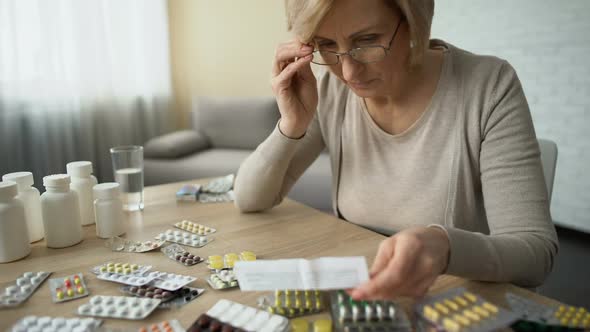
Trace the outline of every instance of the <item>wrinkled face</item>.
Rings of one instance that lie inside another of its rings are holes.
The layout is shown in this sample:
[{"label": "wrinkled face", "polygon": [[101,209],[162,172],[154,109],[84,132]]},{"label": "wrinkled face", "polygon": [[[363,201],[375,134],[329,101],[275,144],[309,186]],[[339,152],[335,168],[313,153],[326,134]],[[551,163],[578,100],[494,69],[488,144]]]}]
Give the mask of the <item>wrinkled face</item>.
[{"label": "wrinkled face", "polygon": [[[333,6],[320,25],[313,39],[317,49],[323,51],[346,52],[355,48],[379,45],[387,48],[402,17],[400,13],[388,6],[384,0],[339,0],[334,2]],[[360,97],[367,98],[387,96],[397,89],[401,82],[401,73],[405,72],[405,68],[409,51],[407,24],[402,21],[389,50],[381,61],[369,63],[362,63],[355,60],[350,55],[342,55],[338,64],[328,66],[330,70],[352,89]]]}]

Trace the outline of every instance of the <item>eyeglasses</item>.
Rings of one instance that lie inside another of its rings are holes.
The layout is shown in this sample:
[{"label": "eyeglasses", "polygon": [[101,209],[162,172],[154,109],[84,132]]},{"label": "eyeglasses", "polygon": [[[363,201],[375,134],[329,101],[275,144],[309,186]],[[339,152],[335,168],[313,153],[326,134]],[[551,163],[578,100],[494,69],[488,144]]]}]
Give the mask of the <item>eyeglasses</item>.
[{"label": "eyeglasses", "polygon": [[313,54],[312,63],[320,65],[334,65],[340,63],[340,56],[349,55],[353,59],[361,63],[372,63],[380,61],[387,55],[391,48],[392,43],[397,33],[398,29],[401,24],[401,19],[397,25],[393,35],[387,47],[379,45],[354,48],[346,52],[340,53],[332,51],[322,50],[317,50],[312,53]]}]

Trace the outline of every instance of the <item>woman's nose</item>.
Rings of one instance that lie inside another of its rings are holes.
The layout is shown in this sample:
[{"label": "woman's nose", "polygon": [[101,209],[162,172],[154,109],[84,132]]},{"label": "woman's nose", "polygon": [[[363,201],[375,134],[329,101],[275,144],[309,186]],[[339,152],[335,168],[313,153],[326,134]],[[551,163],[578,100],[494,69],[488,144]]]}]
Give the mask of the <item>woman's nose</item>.
[{"label": "woman's nose", "polygon": [[362,71],[364,65],[361,63],[355,60],[349,55],[340,55],[340,60],[342,68],[342,72],[343,78],[347,81],[355,81],[358,76],[359,72]]}]

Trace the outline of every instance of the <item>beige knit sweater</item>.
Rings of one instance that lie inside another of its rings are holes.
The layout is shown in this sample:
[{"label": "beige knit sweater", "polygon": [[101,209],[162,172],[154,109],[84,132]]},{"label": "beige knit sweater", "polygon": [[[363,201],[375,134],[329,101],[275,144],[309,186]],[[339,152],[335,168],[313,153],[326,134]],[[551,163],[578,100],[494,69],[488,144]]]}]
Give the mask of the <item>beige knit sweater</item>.
[{"label": "beige knit sweater", "polygon": [[362,101],[334,76],[326,71],[317,78],[320,99],[316,116],[304,137],[297,140],[286,138],[277,128],[241,165],[235,182],[236,204],[244,212],[262,211],[279,204],[300,176],[326,147],[329,151],[333,176],[332,195],[334,210],[343,219],[390,235],[410,225],[439,225],[447,231],[451,244],[450,259],[447,273],[478,280],[508,282],[527,287],[539,286],[551,270],[558,247],[557,237],[551,219],[538,146],[528,105],[515,71],[506,61],[494,57],[474,55],[437,39],[432,44],[445,49],[443,67],[437,88],[429,106],[422,115],[409,129],[398,135],[390,135],[379,128],[369,115]]}]

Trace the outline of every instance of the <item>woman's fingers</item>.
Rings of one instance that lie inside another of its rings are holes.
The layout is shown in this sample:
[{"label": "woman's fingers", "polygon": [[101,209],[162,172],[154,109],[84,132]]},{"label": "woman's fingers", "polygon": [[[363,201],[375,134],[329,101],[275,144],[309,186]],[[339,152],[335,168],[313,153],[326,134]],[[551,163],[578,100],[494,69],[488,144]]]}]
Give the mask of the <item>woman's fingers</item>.
[{"label": "woman's fingers", "polygon": [[[273,89],[277,95],[280,92],[289,88],[291,84],[291,80],[298,71],[303,69],[304,71],[309,69],[304,69],[305,66],[309,67],[312,56],[310,53],[310,55],[300,58],[293,62],[288,64],[280,73],[271,80],[271,84]],[[311,69],[308,70],[311,71]]]},{"label": "woman's fingers", "polygon": [[438,258],[417,231],[408,230],[397,234],[381,243],[374,263],[371,270],[371,279],[349,293],[354,299],[390,299],[397,296],[405,296],[420,297],[424,295],[440,273],[437,262]]},{"label": "woman's fingers", "polygon": [[370,273],[371,277],[377,274],[383,270],[387,265],[394,254],[395,241],[395,237],[391,237],[384,240],[380,243],[376,257],[371,268]]},{"label": "woman's fingers", "polygon": [[352,296],[356,299],[379,299],[391,298],[398,295],[404,295],[407,288],[412,286],[416,281],[417,278],[421,278],[415,270],[417,266],[415,263],[418,253],[414,251],[414,245],[408,241],[400,241],[396,239],[393,254],[384,268],[373,276],[370,280],[353,291]]},{"label": "woman's fingers", "polygon": [[296,60],[296,59],[304,57],[311,54],[313,51],[313,47],[296,41],[286,43],[280,44],[275,51],[275,55],[273,59],[272,73],[273,77],[278,76],[288,65]]}]

